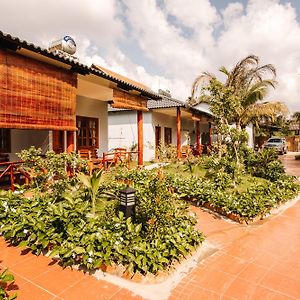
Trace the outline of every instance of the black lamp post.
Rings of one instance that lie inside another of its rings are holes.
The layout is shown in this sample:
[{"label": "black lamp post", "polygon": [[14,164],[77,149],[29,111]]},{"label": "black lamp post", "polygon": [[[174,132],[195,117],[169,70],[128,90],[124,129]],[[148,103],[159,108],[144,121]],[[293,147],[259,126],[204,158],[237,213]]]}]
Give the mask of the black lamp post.
[{"label": "black lamp post", "polygon": [[132,217],[134,217],[135,211],[136,200],[135,197],[135,189],[134,189],[130,187],[126,187],[126,188],[120,191],[120,209],[124,214],[125,218]]}]

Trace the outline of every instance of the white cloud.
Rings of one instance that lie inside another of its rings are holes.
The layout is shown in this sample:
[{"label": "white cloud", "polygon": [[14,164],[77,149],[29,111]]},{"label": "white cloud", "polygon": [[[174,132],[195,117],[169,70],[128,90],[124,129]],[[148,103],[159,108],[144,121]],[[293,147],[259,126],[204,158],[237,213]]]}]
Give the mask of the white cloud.
[{"label": "white cloud", "polygon": [[[90,64],[94,62],[147,84],[156,90],[160,88],[171,90],[172,95],[184,100],[190,95],[191,84],[196,76],[205,70],[218,74],[218,68],[222,65],[232,67],[237,61],[250,54],[257,54],[263,64],[272,63],[277,67],[279,87],[270,94],[270,99],[285,101],[292,110],[300,110],[298,103],[300,80],[299,72],[300,68],[300,28],[295,8],[290,4],[284,4],[278,0],[250,0],[246,6],[235,0],[221,11],[214,7],[209,0],[162,0],[159,6],[155,0],[132,0],[128,1],[116,0],[66,0],[58,2],[46,0],[1,0],[0,5],[0,30],[4,31],[44,46],[50,41],[68,34],[75,38],[78,46],[77,54],[81,60]],[[137,47],[142,53],[138,60],[121,46],[120,41],[125,41],[133,47]],[[151,74],[147,68],[149,62],[158,68],[161,75]],[[143,63],[144,57],[148,61]]]},{"label": "white cloud", "polygon": [[[0,27],[2,31],[11,33],[20,37],[34,42],[38,42],[47,40],[51,41],[69,35],[77,37],[78,45],[82,39],[86,38],[100,45],[111,45],[117,39],[122,38],[124,26],[120,19],[116,17],[119,12],[119,7],[116,0],[84,0],[65,0],[61,1],[45,0],[0,0]],[[42,46],[49,46],[47,43]]]}]

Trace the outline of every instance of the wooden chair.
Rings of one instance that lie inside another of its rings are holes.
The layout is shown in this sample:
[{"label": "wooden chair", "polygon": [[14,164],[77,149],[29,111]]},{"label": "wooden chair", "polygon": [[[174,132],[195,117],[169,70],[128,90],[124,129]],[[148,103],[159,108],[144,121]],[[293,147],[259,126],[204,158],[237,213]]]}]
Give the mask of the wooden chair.
[{"label": "wooden chair", "polygon": [[110,169],[108,168],[116,163],[116,161],[115,152],[106,152],[108,153],[103,152],[102,160],[102,164],[105,169]]},{"label": "wooden chair", "polygon": [[123,163],[127,162],[128,159],[127,156],[128,153],[126,148],[115,148],[114,153],[115,151],[115,161],[116,165],[118,163]]},{"label": "wooden chair", "polygon": [[191,149],[189,145],[183,145],[181,148],[181,157],[184,158],[188,157],[191,152]]},{"label": "wooden chair", "polygon": [[126,148],[115,148],[113,152],[111,152],[103,153],[102,163],[104,167],[104,168],[109,169],[110,167],[119,163],[127,163],[129,155]]},{"label": "wooden chair", "polygon": [[103,164],[102,159],[98,158],[97,153],[97,149],[95,148],[93,149],[80,149],[78,150],[78,154],[81,158],[87,160],[88,162],[88,166],[90,171],[90,175],[92,173],[94,169],[101,168],[103,167]]}]

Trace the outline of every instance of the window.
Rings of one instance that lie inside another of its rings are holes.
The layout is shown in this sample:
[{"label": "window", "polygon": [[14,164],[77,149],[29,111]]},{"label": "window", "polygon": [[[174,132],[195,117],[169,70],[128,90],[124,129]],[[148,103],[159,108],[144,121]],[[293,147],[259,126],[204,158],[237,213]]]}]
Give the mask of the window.
[{"label": "window", "polygon": [[98,136],[98,120],[97,118],[93,118],[77,116],[76,121],[78,130],[77,135],[77,147],[78,149],[87,148],[98,148],[99,143]]},{"label": "window", "polygon": [[10,129],[2,128],[0,128],[0,153],[10,153],[11,151],[11,133]]},{"label": "window", "polygon": [[165,145],[168,145],[172,143],[172,129],[170,128],[165,127],[164,130],[164,139]]}]

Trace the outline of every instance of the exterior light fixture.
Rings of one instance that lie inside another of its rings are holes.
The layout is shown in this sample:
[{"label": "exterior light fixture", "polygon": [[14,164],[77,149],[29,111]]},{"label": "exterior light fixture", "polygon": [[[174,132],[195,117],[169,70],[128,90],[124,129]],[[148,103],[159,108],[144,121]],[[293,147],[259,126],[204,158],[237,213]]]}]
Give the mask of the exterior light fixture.
[{"label": "exterior light fixture", "polygon": [[125,218],[134,217],[135,211],[136,200],[135,195],[136,190],[130,187],[126,187],[126,188],[120,191],[120,212],[121,210],[124,214]]}]

